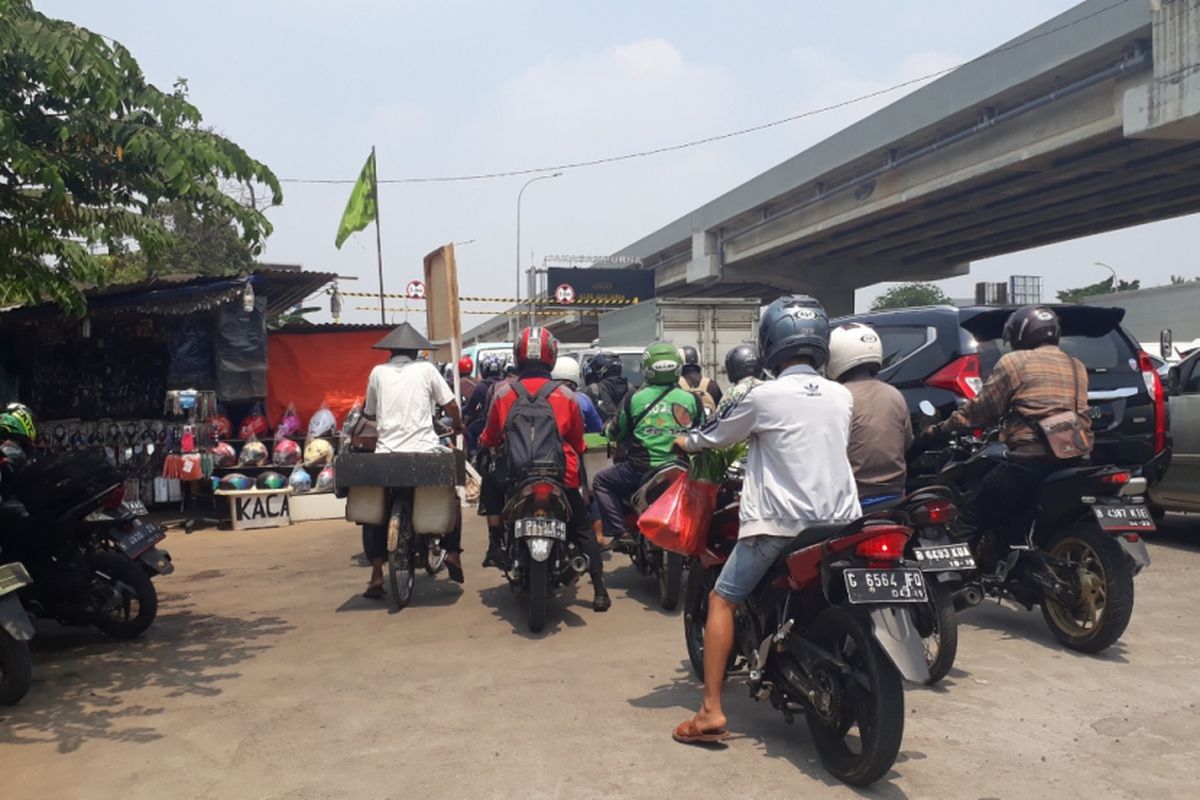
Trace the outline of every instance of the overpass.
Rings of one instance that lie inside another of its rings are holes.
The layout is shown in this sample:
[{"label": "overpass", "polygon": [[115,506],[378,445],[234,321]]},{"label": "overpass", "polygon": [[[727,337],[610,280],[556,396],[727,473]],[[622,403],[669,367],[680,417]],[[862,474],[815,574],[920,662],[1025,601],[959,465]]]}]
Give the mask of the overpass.
[{"label": "overpass", "polygon": [[[834,314],[851,312],[855,289],[884,281],[938,279],[968,273],[971,261],[1074,238],[1200,211],[1200,4],[1195,0],[1088,0],[944,76],[615,253],[654,270],[659,296],[774,296],[794,290],[816,294]],[[468,336],[497,335],[508,323],[502,318],[475,328]],[[589,336],[588,317],[563,318],[558,325]]]}]

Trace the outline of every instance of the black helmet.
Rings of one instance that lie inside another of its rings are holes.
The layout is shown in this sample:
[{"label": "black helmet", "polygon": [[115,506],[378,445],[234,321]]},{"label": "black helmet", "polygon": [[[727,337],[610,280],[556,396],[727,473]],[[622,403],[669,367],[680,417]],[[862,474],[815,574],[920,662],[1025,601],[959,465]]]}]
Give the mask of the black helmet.
[{"label": "black helmet", "polygon": [[502,360],[497,355],[487,355],[482,360],[480,367],[481,376],[485,379],[490,378],[500,378],[504,369]]},{"label": "black helmet", "polygon": [[1043,306],[1026,305],[1016,310],[1008,317],[1003,330],[1003,341],[1014,350],[1032,349],[1043,344],[1056,344],[1060,341],[1061,327],[1057,314],[1050,308]]},{"label": "black helmet", "polygon": [[765,367],[775,373],[783,361],[799,357],[810,358],[817,369],[823,366],[828,357],[830,328],[826,312],[818,300],[807,295],[791,295],[778,298],[766,308],[760,320],[758,343],[760,356]]},{"label": "black helmet", "polygon": [[680,350],[683,360],[683,368],[694,367],[699,369],[700,361],[699,354],[696,348],[691,346],[682,346]]},{"label": "black helmet", "polygon": [[725,356],[725,368],[728,380],[733,383],[738,382],[745,378],[752,376],[758,378],[762,378],[762,364],[757,350],[753,345],[743,344],[732,348]]},{"label": "black helmet", "polygon": [[620,359],[616,354],[609,352],[601,352],[593,355],[588,364],[585,379],[586,383],[591,384],[609,377],[616,377],[622,375],[622,365]]}]

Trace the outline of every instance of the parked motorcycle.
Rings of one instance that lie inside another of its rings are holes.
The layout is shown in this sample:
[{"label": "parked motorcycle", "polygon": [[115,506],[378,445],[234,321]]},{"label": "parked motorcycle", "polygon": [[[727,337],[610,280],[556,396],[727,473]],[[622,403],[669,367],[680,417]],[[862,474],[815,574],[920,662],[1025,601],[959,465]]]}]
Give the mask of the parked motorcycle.
[{"label": "parked motorcycle", "polygon": [[14,705],[26,694],[32,683],[32,663],[29,644],[35,633],[33,626],[18,597],[18,591],[29,585],[32,581],[22,563],[0,564],[0,705]]},{"label": "parked motorcycle", "polygon": [[672,462],[662,466],[650,473],[639,488],[626,503],[625,525],[630,539],[623,542],[618,540],[612,547],[616,551],[629,555],[636,569],[643,575],[654,575],[657,579],[660,605],[665,610],[674,610],[678,605],[682,592],[685,560],[682,555],[661,549],[640,533],[637,524],[638,517],[681,475],[687,472],[686,464]]},{"label": "parked motorcycle", "polygon": [[[1025,532],[1023,544],[1010,547],[1000,531],[975,531],[966,542],[980,568],[975,580],[965,582],[953,595],[957,609],[975,603],[981,596],[1010,599],[1031,610],[1038,605],[1052,634],[1067,648],[1088,653],[1099,653],[1120,639],[1132,616],[1134,597],[1133,577],[1151,562],[1142,535],[1156,528],[1145,498],[1146,480],[1125,467],[1084,465],[1054,471],[1045,478],[1025,517],[1017,522]],[[910,485],[935,483],[953,488],[959,508],[968,508],[977,496],[983,478],[1008,456],[992,430],[983,435],[957,434],[947,436],[944,448],[927,450],[910,461]]]},{"label": "parked motorcycle", "polygon": [[505,544],[509,567],[505,574],[511,587],[528,599],[528,623],[531,631],[540,632],[546,624],[550,594],[557,588],[572,583],[589,568],[588,560],[569,539],[570,505],[562,484],[549,479],[536,477],[525,480],[513,489],[502,512],[505,528]]},{"label": "parked motorcycle", "polygon": [[[881,512],[850,523],[811,525],[795,538],[747,601],[736,611],[734,650],[729,669],[745,669],[752,698],[769,700],[790,724],[798,713],[803,713],[821,761],[827,770],[844,782],[858,786],[870,784],[887,773],[896,759],[902,741],[905,711],[902,679],[925,682],[929,676],[911,608],[928,600],[922,571],[905,566],[902,560],[912,529],[895,517]],[[738,538],[738,483],[728,480],[722,488],[705,552],[694,561],[688,574],[684,611],[685,641],[694,672],[704,676],[704,632],[709,592]]]},{"label": "parked motorcycle", "polygon": [[22,560],[35,582],[19,591],[26,608],[36,616],[51,618],[68,625],[92,625],[116,639],[134,638],[146,630],[157,616],[157,593],[150,578],[174,571],[169,554],[155,546],[166,537],[162,527],[139,518],[123,505],[124,485],[105,460],[102,451],[83,451],[60,456],[31,459],[16,477],[16,486],[0,512],[0,543],[7,555]]}]

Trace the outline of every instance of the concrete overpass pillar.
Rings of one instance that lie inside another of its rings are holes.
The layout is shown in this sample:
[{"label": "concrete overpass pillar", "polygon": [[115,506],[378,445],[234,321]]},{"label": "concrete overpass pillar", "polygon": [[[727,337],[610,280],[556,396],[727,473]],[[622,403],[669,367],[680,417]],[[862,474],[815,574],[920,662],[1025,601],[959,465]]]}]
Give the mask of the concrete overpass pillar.
[{"label": "concrete overpass pillar", "polygon": [[1153,63],[1153,78],[1146,84],[1129,89],[1124,96],[1124,135],[1131,138],[1200,139],[1200,0],[1149,0],[1151,4]]}]

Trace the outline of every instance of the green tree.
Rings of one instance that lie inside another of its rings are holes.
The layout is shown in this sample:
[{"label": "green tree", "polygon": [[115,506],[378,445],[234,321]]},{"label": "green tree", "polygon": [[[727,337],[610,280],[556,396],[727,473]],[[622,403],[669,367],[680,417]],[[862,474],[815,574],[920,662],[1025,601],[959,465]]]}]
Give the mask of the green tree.
[{"label": "green tree", "polygon": [[228,222],[214,221],[197,216],[185,203],[173,201],[161,203],[147,213],[163,224],[171,234],[173,241],[152,260],[143,250],[114,254],[111,278],[117,283],[138,281],[161,275],[178,274],[217,276],[245,274],[252,270],[254,263],[253,251],[240,236],[237,229]]},{"label": "green tree", "polygon": [[79,284],[108,282],[122,256],[136,250],[148,264],[169,263],[179,213],[214,227],[229,227],[253,256],[272,229],[261,209],[239,202],[222,187],[260,187],[273,206],[283,198],[275,174],[228,139],[201,127],[201,114],[186,98],[186,82],[178,81],[170,94],[147,83],[135,59],[124,46],[68,22],[49,18],[33,9],[30,0],[0,0],[0,221],[0,304],[55,301],[76,314],[85,308]]},{"label": "green tree", "polygon": [[949,304],[951,300],[941,288],[929,283],[905,283],[890,288],[872,302],[871,310],[875,311],[879,310],[931,305]]},{"label": "green tree", "polygon": [[1182,275],[1178,275],[1172,274],[1170,277],[1170,285],[1179,285],[1189,283],[1195,281],[1200,281],[1200,276],[1192,278],[1188,278]]},{"label": "green tree", "polygon": [[[1109,277],[1097,283],[1073,289],[1061,290],[1056,293],[1058,300],[1063,303],[1078,303],[1086,297],[1113,293],[1113,278]],[[1118,279],[1115,291],[1132,291],[1140,288],[1140,280],[1126,281]]]}]

